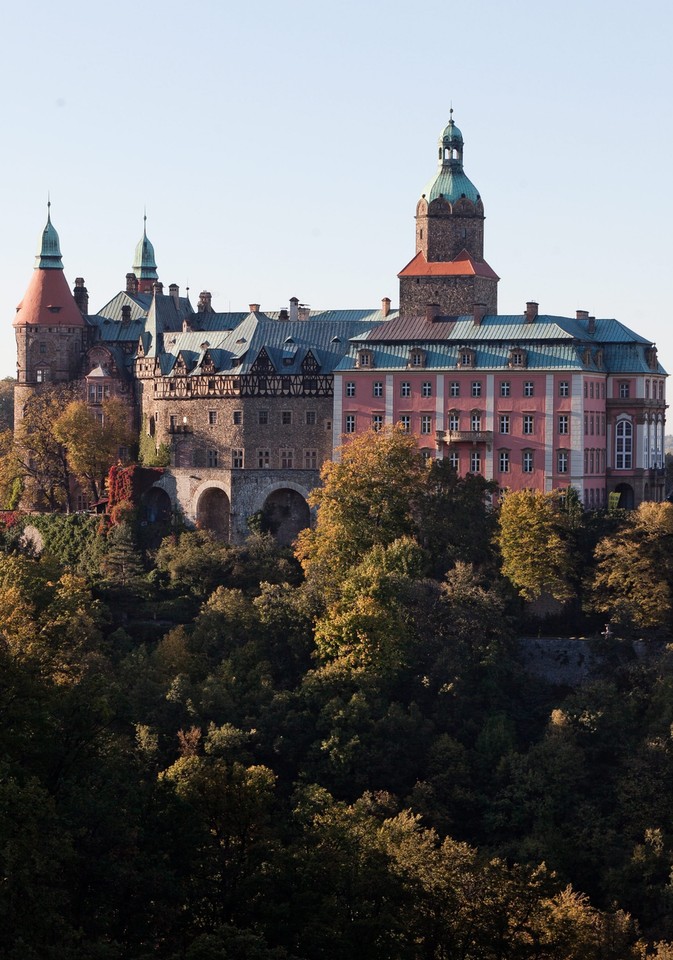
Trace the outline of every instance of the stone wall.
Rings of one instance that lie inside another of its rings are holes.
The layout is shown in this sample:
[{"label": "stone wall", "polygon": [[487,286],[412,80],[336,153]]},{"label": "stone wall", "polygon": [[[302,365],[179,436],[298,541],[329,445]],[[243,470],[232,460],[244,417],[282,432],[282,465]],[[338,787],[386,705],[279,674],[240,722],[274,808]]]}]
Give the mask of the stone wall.
[{"label": "stone wall", "polygon": [[497,314],[497,279],[472,276],[420,277],[400,277],[400,310],[403,317],[425,315],[427,304],[431,303],[439,305],[439,315],[463,315],[472,313],[474,303],[485,303],[487,314]]}]

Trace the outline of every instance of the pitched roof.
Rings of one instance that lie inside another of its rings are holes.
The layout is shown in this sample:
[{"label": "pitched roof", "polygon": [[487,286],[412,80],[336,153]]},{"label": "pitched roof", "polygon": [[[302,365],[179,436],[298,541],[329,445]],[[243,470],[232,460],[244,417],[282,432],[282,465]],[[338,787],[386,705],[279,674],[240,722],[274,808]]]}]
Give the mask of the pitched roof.
[{"label": "pitched roof", "polygon": [[464,249],[451,261],[436,261],[428,262],[423,252],[419,251],[416,255],[402,270],[398,275],[399,277],[418,276],[478,276],[498,280],[498,276],[485,261],[478,261]]}]

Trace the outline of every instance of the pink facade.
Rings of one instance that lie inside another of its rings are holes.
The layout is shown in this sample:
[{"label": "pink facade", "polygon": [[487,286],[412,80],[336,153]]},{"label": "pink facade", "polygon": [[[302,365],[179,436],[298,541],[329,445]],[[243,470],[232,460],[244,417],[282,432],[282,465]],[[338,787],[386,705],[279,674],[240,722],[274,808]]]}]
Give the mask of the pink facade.
[{"label": "pink facade", "polygon": [[606,507],[609,491],[622,492],[622,505],[630,505],[637,499],[663,499],[664,377],[589,375],[575,371],[484,370],[474,367],[438,371],[428,367],[387,370],[367,365],[335,375],[335,443],[346,442],[351,435],[397,423],[414,435],[424,456],[449,460],[461,476],[472,471],[498,483],[501,489],[563,490],[573,485],[588,509]]}]

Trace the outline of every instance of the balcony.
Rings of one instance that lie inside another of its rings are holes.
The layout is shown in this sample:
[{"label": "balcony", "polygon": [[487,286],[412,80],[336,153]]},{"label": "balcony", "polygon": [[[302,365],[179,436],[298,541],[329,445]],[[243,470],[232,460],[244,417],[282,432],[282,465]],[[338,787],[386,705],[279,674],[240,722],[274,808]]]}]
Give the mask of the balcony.
[{"label": "balcony", "polygon": [[470,443],[474,444],[485,443],[492,443],[494,438],[494,432],[481,430],[477,431],[469,430],[461,430],[455,431],[448,430],[437,432],[437,442],[449,444],[462,443]]}]

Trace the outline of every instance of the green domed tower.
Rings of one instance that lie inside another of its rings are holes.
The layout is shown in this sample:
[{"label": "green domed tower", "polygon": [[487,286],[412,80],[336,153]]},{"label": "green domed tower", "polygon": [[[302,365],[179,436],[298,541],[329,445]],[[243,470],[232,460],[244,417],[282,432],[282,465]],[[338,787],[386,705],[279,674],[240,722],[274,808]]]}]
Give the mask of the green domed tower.
[{"label": "green domed tower", "polygon": [[154,283],[158,280],[158,275],[154,249],[152,244],[148,238],[146,232],[146,222],[147,218],[145,214],[144,218],[143,235],[136,247],[133,265],[133,272],[138,281],[138,292],[143,293],[152,293]]},{"label": "green domed tower", "polygon": [[400,303],[402,312],[423,313],[427,303],[436,304],[444,314],[455,315],[471,313],[475,302],[484,306],[487,313],[497,313],[497,276],[483,258],[484,207],[479,191],[464,172],[463,161],[464,143],[462,133],[455,124],[451,110],[450,119],[439,140],[438,169],[423,190],[416,208],[416,256],[399,275],[401,284]]}]

